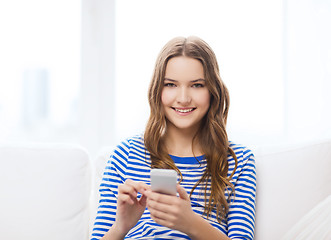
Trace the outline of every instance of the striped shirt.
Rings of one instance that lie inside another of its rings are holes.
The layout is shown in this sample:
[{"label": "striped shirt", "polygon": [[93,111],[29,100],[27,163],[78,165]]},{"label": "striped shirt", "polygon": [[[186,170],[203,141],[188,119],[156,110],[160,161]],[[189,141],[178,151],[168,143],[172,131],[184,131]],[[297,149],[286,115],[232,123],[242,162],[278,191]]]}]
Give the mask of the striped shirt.
[{"label": "striped shirt", "polygon": [[[191,202],[192,210],[201,216],[213,226],[232,239],[253,239],[254,235],[255,219],[255,208],[256,176],[254,156],[250,150],[242,146],[230,143],[230,146],[234,151],[237,157],[238,163],[237,168],[231,180],[235,188],[235,195],[234,199],[230,199],[226,190],[225,195],[229,203],[229,210],[225,219],[220,223],[217,221],[215,209],[208,218],[203,214],[205,205],[204,198],[203,186],[198,186],[191,196]],[[142,136],[136,136],[126,140],[116,147],[107,164],[99,190],[100,194],[99,206],[92,233],[91,240],[96,240],[101,238],[109,229],[115,221],[117,197],[118,195],[118,185],[124,183],[126,179],[131,179],[135,181],[140,181],[150,185],[150,175],[151,165],[150,156],[144,145]],[[125,239],[190,239],[187,235],[179,231],[170,229],[158,224],[152,220],[148,209],[146,208],[142,216],[135,226],[127,234]],[[184,176],[181,185],[189,194],[196,183],[201,177],[206,168],[207,162],[204,156],[192,157],[183,157],[171,156],[174,162]],[[229,165],[228,176],[230,176],[235,166],[235,161],[230,154],[228,160]]]}]

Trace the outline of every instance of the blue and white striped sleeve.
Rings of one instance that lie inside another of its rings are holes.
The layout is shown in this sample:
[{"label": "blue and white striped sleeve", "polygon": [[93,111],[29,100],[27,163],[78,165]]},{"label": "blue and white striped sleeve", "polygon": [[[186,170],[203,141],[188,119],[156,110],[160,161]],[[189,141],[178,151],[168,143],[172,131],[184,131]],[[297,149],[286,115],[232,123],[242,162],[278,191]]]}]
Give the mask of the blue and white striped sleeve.
[{"label": "blue and white striped sleeve", "polygon": [[129,142],[122,142],[114,151],[106,165],[105,170],[103,174],[103,178],[99,189],[100,197],[98,209],[91,236],[91,240],[98,240],[103,237],[106,232],[108,231],[115,221],[118,191],[118,185],[124,182],[125,180],[126,165],[129,154]]},{"label": "blue and white striped sleeve", "polygon": [[248,239],[252,240],[254,238],[255,220],[255,208],[256,186],[256,174],[255,161],[254,156],[251,151],[247,149],[243,149],[242,156],[240,163],[238,163],[239,172],[234,186],[235,190],[235,196],[232,200],[230,204],[229,209],[227,220],[228,226],[228,237],[232,239]]}]

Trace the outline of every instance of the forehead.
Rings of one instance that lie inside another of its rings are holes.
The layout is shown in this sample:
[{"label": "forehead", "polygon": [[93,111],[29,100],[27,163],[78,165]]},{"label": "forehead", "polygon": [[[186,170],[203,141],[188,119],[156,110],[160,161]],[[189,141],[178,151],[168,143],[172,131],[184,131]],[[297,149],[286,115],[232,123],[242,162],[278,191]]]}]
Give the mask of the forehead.
[{"label": "forehead", "polygon": [[167,64],[165,74],[165,78],[168,78],[178,80],[189,80],[189,81],[197,79],[204,79],[204,71],[202,63],[198,60],[196,59],[183,56],[178,56],[180,57],[175,57],[170,59]]}]

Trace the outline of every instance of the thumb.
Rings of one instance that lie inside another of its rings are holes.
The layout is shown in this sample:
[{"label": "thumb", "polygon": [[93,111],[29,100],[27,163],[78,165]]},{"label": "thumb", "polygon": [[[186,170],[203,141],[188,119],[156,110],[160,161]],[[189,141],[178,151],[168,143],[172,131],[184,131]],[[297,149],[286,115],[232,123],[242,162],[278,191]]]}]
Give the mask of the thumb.
[{"label": "thumb", "polygon": [[138,202],[139,202],[140,205],[145,206],[146,206],[147,201],[147,197],[144,195],[142,195]]},{"label": "thumb", "polygon": [[179,194],[180,198],[184,199],[185,200],[189,200],[189,197],[186,191],[183,187],[178,184],[177,185],[177,191]]}]

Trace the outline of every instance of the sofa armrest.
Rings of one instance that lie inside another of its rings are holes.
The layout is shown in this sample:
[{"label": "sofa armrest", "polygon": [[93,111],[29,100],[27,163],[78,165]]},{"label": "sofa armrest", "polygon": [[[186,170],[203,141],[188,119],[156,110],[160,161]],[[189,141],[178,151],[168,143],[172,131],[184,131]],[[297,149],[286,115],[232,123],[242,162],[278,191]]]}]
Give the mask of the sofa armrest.
[{"label": "sofa armrest", "polygon": [[268,153],[260,151],[256,152],[257,181],[256,216],[256,240],[277,240],[282,238],[300,219],[320,202],[331,194],[330,181],[331,183],[331,140],[312,143],[304,143],[297,145],[284,147]]},{"label": "sofa armrest", "polygon": [[0,146],[0,235],[0,239],[32,239],[37,240],[41,239],[56,240],[88,239],[89,201],[91,187],[90,183],[91,179],[90,174],[91,169],[87,152],[82,148],[78,146],[65,144],[18,144],[4,145]]}]

